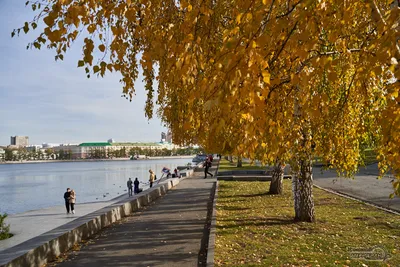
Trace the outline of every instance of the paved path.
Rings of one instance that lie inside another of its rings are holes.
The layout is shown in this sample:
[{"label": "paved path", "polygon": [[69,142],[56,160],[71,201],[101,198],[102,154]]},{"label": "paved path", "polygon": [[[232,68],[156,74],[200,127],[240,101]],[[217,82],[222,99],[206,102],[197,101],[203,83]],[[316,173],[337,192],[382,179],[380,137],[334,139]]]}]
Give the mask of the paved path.
[{"label": "paved path", "polygon": [[[177,186],[144,210],[126,218],[122,221],[103,231],[77,252],[70,252],[67,259],[57,265],[65,267],[78,266],[169,266],[177,267],[205,266],[205,246],[208,237],[207,220],[208,207],[212,206],[212,190],[216,180],[215,178],[204,179],[204,171],[199,171],[192,177],[186,179]],[[210,171],[215,174],[215,167]]]},{"label": "paved path", "polygon": [[398,211],[400,211],[400,197],[396,197],[393,199],[389,199],[389,195],[393,192],[393,188],[391,182],[393,178],[389,176],[386,176],[381,179],[377,180],[378,172],[377,163],[366,167],[361,167],[359,172],[355,177],[355,179],[343,178],[337,177],[336,171],[324,171],[321,174],[321,168],[313,168],[314,183],[319,186],[352,196],[364,200],[371,202],[378,205]]}]

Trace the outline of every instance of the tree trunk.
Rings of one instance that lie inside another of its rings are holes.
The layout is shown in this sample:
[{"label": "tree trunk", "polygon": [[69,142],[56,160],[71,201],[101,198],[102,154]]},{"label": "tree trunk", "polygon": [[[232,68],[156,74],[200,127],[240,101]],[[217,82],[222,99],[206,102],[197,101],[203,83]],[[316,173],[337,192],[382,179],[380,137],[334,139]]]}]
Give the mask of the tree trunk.
[{"label": "tree trunk", "polygon": [[313,197],[312,191],[313,185],[312,168],[312,164],[311,160],[300,160],[300,170],[293,175],[292,184],[294,200],[295,216],[295,221],[311,222],[315,222],[315,215]]},{"label": "tree trunk", "polygon": [[237,167],[242,167],[242,159],[239,155],[238,157],[237,162]]},{"label": "tree trunk", "polygon": [[283,183],[284,169],[284,165],[283,165],[278,162],[274,167],[272,174],[272,181],[271,181],[269,190],[269,194],[283,194]]}]

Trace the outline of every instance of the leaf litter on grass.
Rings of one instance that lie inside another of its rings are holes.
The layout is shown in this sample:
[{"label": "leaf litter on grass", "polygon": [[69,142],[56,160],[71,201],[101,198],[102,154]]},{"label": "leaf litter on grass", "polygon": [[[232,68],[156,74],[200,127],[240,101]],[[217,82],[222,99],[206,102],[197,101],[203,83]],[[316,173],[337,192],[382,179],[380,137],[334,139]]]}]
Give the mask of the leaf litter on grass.
[{"label": "leaf litter on grass", "polygon": [[[279,196],[263,194],[268,190],[269,183],[261,182],[234,182],[220,181],[217,205],[217,224],[215,258],[215,266],[400,266],[400,216],[388,213],[357,201],[342,198],[314,187],[314,198],[317,221],[313,223],[297,223],[293,221],[294,212],[290,181],[284,180],[285,189],[284,194]],[[373,261],[352,257],[351,251],[360,248],[366,249],[381,248],[391,256],[384,261]]]}]

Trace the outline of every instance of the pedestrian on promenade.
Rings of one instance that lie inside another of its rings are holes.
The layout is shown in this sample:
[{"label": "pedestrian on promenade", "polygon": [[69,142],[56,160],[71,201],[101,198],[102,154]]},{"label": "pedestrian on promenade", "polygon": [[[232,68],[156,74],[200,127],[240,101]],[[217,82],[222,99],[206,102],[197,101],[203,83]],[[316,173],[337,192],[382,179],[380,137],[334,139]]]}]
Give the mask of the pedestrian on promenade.
[{"label": "pedestrian on promenade", "polygon": [[130,177],[128,181],[127,180],[128,194],[130,196],[132,196],[132,193],[133,183]]},{"label": "pedestrian on promenade", "polygon": [[180,177],[178,175],[178,171],[176,167],[174,170],[175,177]]},{"label": "pedestrian on promenade", "polygon": [[134,193],[136,194],[140,193],[139,186],[139,181],[137,177],[136,176],[134,183]]},{"label": "pedestrian on promenade", "polygon": [[71,208],[72,215],[73,214],[75,214],[74,206],[76,201],[76,194],[74,190],[72,189],[70,193],[70,197],[69,201]]},{"label": "pedestrian on promenade", "polygon": [[65,203],[67,214],[71,213],[70,212],[70,201],[69,203],[71,192],[70,188],[67,188],[67,190],[64,194]]},{"label": "pedestrian on promenade", "polygon": [[150,174],[149,178],[150,188],[151,188],[155,179],[155,175],[153,171],[150,169],[149,172]]},{"label": "pedestrian on promenade", "polygon": [[207,159],[203,165],[204,165],[205,171],[204,170],[205,174],[204,180],[205,179],[207,178],[207,174],[208,174],[212,175],[210,176],[213,177],[213,174],[209,172],[209,168],[211,168],[211,163],[210,159]]}]

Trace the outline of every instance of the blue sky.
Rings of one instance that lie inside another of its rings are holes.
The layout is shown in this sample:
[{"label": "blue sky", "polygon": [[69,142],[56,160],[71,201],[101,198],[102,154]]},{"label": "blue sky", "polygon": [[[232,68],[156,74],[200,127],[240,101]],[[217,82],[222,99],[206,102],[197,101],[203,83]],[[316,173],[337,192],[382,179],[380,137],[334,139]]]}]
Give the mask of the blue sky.
[{"label": "blue sky", "polygon": [[103,78],[94,77],[87,79],[83,69],[76,67],[81,55],[81,47],[75,46],[66,55],[64,61],[54,62],[54,51],[45,49],[39,50],[26,50],[27,44],[35,38],[39,33],[38,29],[27,35],[23,34],[18,37],[11,38],[12,29],[22,26],[24,22],[32,19],[34,14],[30,8],[25,6],[26,0],[0,0],[0,145],[9,145],[11,135],[27,135],[30,139],[30,144],[53,143],[75,143],[89,141],[105,141],[111,137],[118,141],[159,141],[161,131],[166,131],[158,117],[148,121],[144,115],[145,93],[141,77],[137,80],[135,97],[131,103],[121,96],[122,87],[119,82],[119,74],[108,74]]}]

